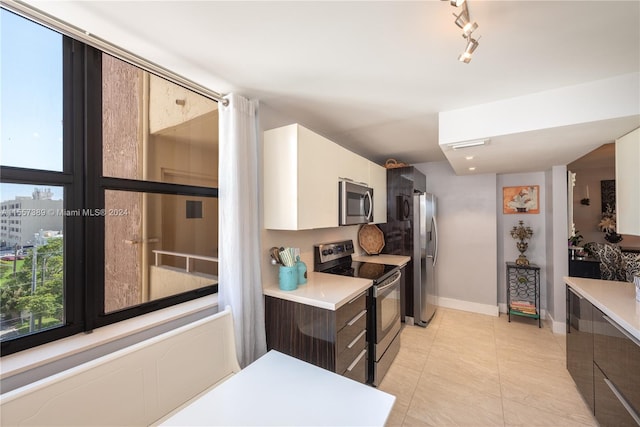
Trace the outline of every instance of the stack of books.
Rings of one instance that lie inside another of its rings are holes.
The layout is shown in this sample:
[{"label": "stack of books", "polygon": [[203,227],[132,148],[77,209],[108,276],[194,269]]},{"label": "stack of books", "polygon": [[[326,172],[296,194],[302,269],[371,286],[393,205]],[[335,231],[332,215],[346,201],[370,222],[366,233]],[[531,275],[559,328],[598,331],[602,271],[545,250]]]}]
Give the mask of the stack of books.
[{"label": "stack of books", "polygon": [[511,301],[511,302],[510,306],[511,310],[526,314],[534,315],[537,314],[535,305],[531,302],[527,301]]}]

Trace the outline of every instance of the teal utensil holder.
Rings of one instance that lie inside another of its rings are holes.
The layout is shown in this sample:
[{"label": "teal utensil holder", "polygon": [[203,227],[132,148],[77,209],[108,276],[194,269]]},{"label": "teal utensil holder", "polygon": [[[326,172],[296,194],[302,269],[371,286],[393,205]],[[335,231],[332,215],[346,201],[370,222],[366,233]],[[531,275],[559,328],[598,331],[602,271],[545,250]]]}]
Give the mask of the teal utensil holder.
[{"label": "teal utensil holder", "polygon": [[279,266],[279,287],[281,290],[290,291],[297,289],[298,283],[298,270],[297,266],[288,267],[286,266]]},{"label": "teal utensil holder", "polygon": [[296,264],[297,272],[297,281],[298,285],[306,284],[307,282],[307,267],[305,263],[301,261],[299,256],[297,256]]}]

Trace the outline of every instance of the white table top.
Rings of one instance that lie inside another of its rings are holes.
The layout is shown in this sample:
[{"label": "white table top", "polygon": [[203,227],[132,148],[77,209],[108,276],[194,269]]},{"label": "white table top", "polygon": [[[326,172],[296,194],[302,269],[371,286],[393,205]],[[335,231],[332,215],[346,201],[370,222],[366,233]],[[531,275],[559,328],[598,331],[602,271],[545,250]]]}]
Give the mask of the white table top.
[{"label": "white table top", "polygon": [[407,256],[384,254],[377,255],[353,255],[352,258],[355,261],[366,262],[380,264],[386,264],[390,265],[401,266],[408,263],[411,259],[411,257]]},{"label": "white table top", "polygon": [[634,283],[573,277],[564,276],[565,282],[600,310],[637,339],[640,340],[640,302],[635,301],[635,288]]},{"label": "white table top", "polygon": [[317,272],[308,272],[308,282],[303,285],[299,285],[297,289],[292,291],[284,291],[280,289],[278,283],[268,283],[263,286],[263,293],[266,295],[330,310],[336,310],[372,286],[372,280]]},{"label": "white table top", "polygon": [[394,396],[294,358],[272,350],[237,374],[207,392],[163,422],[163,426],[368,426],[382,426],[386,422],[395,401]]}]

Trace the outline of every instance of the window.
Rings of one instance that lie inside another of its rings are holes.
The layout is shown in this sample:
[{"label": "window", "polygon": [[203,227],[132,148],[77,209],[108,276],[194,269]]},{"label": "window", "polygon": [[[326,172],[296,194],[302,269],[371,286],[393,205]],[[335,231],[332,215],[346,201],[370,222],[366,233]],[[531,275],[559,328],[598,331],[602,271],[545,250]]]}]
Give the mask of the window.
[{"label": "window", "polygon": [[1,98],[0,217],[0,338],[3,355],[206,295],[217,291],[218,217],[217,189],[218,169],[218,103],[126,62],[0,8],[1,36]]}]

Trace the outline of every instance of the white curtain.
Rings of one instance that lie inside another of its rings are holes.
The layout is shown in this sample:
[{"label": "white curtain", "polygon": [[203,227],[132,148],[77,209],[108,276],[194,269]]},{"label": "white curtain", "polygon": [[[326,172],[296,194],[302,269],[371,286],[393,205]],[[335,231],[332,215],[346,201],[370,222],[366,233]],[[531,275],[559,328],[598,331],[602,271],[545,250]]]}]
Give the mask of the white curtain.
[{"label": "white curtain", "polygon": [[231,306],[234,322],[237,355],[240,366],[245,367],[266,352],[266,337],[260,265],[260,245],[258,182],[257,101],[250,101],[236,94],[230,94],[226,98],[229,102],[227,106],[219,105],[219,273],[219,307]]}]

